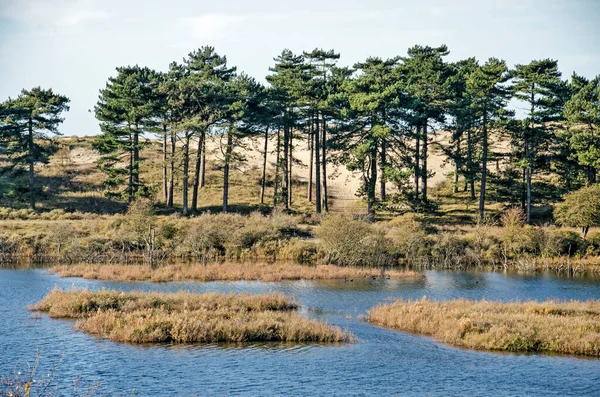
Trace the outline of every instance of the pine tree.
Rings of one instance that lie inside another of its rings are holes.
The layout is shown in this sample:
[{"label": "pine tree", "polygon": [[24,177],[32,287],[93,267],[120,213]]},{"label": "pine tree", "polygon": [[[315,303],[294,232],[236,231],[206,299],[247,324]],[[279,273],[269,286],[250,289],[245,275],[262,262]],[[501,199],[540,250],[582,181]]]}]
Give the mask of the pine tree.
[{"label": "pine tree", "polygon": [[[321,184],[316,186],[316,189],[322,190],[319,194],[322,200],[322,208],[328,212],[327,168],[327,118],[331,116],[331,111],[328,100],[333,93],[332,89],[334,86],[330,83],[332,70],[335,66],[340,54],[332,50],[325,51],[317,48],[310,52],[304,52],[304,56],[309,65],[311,78],[311,89],[308,94],[309,98],[310,116],[309,139],[313,143],[310,148],[315,154],[311,153],[309,187],[309,198],[312,197],[312,160],[317,159],[320,155],[320,166],[322,171]],[[321,153],[316,152],[314,142],[315,135],[311,132],[318,131],[318,126],[313,127],[313,123],[321,125],[321,138],[320,145]],[[320,115],[321,123],[319,120]]]},{"label": "pine tree", "polygon": [[187,129],[195,134],[198,139],[197,153],[193,186],[191,210],[196,211],[198,203],[198,190],[205,185],[206,163],[206,145],[207,133],[210,127],[222,121],[225,90],[225,85],[235,76],[236,68],[227,66],[227,58],[216,53],[214,47],[206,46],[190,53],[184,63],[187,70],[188,107],[190,112],[189,116],[185,123]]},{"label": "pine tree", "polygon": [[[140,179],[140,153],[142,146],[140,139],[145,133],[156,127],[157,89],[158,80],[156,76],[156,72],[146,67],[135,66],[117,67],[117,77],[110,77],[105,89],[100,90],[99,100],[94,109],[96,117],[100,122],[101,134],[96,137],[93,146],[104,155],[99,161],[101,169],[107,174],[107,178],[103,183],[108,196],[125,198],[130,202],[139,196],[147,196],[150,192]],[[122,189],[122,184],[126,184],[126,188]],[[125,167],[120,165],[126,163]]]},{"label": "pine tree", "polygon": [[254,82],[254,86],[252,90],[252,105],[247,107],[244,117],[245,128],[251,130],[253,136],[262,136],[263,141],[261,154],[262,156],[261,179],[261,187],[259,195],[260,204],[264,204],[266,188],[267,174],[267,162],[269,151],[268,149],[269,141],[273,131],[277,129],[277,123],[278,105],[274,99],[272,87],[268,89],[258,83]]},{"label": "pine tree", "polygon": [[474,147],[476,144],[473,131],[475,119],[471,105],[471,99],[467,93],[466,87],[468,76],[479,66],[475,58],[469,58],[450,65],[452,71],[449,81],[449,92],[450,96],[447,105],[447,111],[450,117],[450,122],[446,128],[451,131],[452,135],[448,146],[439,145],[449,159],[453,162],[455,167],[454,176],[454,184],[453,189],[456,194],[459,189],[459,177],[462,175],[465,181],[465,192],[468,186],[470,190],[471,199],[475,199],[475,180],[476,168],[474,160]]},{"label": "pine tree", "polygon": [[448,80],[451,70],[442,58],[449,54],[448,47],[444,45],[437,47],[421,46],[417,45],[408,49],[408,57],[402,57],[406,91],[413,99],[412,108],[413,114],[412,118],[416,128],[415,143],[415,187],[418,195],[418,176],[421,176],[421,199],[427,202],[427,182],[429,175],[427,163],[428,158],[429,128],[431,122],[444,122],[444,106],[449,93]]},{"label": "pine tree", "polygon": [[480,218],[483,219],[485,206],[487,175],[488,171],[487,166],[489,150],[489,133],[494,121],[508,114],[505,110],[505,106],[512,95],[510,89],[502,85],[509,79],[508,70],[505,61],[494,58],[490,58],[486,63],[472,72],[468,77],[466,87],[467,94],[471,99],[471,106],[474,111],[474,115],[479,119],[479,125],[481,128],[481,140],[482,144],[481,153],[481,178],[479,212]]},{"label": "pine tree", "polygon": [[561,86],[560,76],[556,60],[544,59],[546,60],[535,60],[526,65],[518,64],[510,73],[513,80],[514,97],[528,104],[527,117],[521,121],[521,128],[519,134],[512,136],[519,150],[522,159],[519,163],[524,172],[525,209],[527,222],[531,222],[532,186],[532,177],[536,170],[542,167],[543,163],[547,162],[547,153],[552,140],[552,131],[549,122],[557,120],[560,115],[560,99],[557,94],[557,89]]},{"label": "pine tree", "polygon": [[600,75],[590,81],[574,74],[571,85],[575,94],[565,103],[564,115],[569,124],[569,146],[573,156],[581,167],[585,167],[587,172],[587,179],[589,184],[594,184],[597,180],[597,173],[600,166]]},{"label": "pine tree", "polygon": [[[181,65],[174,62],[169,65],[169,70],[163,77],[158,89],[160,94],[160,99],[167,110],[169,137],[169,145],[170,147],[168,159],[169,174],[167,207],[173,207],[174,203],[174,192],[176,169],[179,164],[180,159],[177,153],[177,143],[182,132],[182,124],[189,112],[186,102],[185,94],[180,88],[182,81],[186,76],[186,69]],[[182,147],[181,152],[189,151],[189,138],[187,141],[188,145]],[[187,192],[187,179],[188,175],[187,170],[184,174],[184,180]],[[183,198],[187,208],[187,193]],[[187,142],[184,138],[183,143]]]},{"label": "pine tree", "polygon": [[[293,152],[293,133],[299,122],[301,102],[307,88],[307,82],[310,76],[307,72],[307,66],[302,55],[296,55],[287,49],[274,59],[275,65],[268,70],[272,73],[265,78],[273,89],[273,95],[279,103],[279,114],[277,118],[280,129],[278,134],[282,133],[283,137],[282,141],[278,138],[277,152],[278,160],[276,167],[276,185],[278,185],[278,176],[282,174],[281,187],[281,194],[275,191],[275,204],[279,202],[279,196],[283,202],[285,209],[289,208],[292,202],[292,166],[294,161]],[[318,204],[318,212],[320,212],[320,204]],[[281,148],[283,152],[279,153]]]},{"label": "pine tree", "polygon": [[23,89],[20,95],[14,99],[9,99],[0,105],[0,137],[8,143],[7,154],[14,166],[26,165],[28,169],[29,183],[29,198],[31,209],[36,210],[35,174],[34,167],[36,163],[44,163],[48,161],[48,149],[39,142],[49,140],[49,135],[60,135],[58,127],[62,122],[61,114],[69,110],[69,99],[65,96],[54,93],[52,89],[43,89],[39,86],[29,90]]},{"label": "pine tree", "polygon": [[244,154],[240,152],[236,152],[236,148],[245,149],[244,152],[248,150],[244,138],[250,137],[258,132],[256,123],[259,116],[257,114],[260,105],[259,101],[264,99],[263,92],[264,88],[252,78],[242,74],[232,79],[226,88],[227,94],[224,125],[225,143],[222,147],[223,161],[223,212],[228,212],[229,178],[230,168],[232,164],[240,163],[246,161]]},{"label": "pine tree", "polygon": [[378,176],[379,157],[382,153],[381,149],[387,150],[384,144],[391,137],[392,129],[389,124],[388,115],[390,108],[397,105],[400,87],[392,72],[400,58],[394,58],[384,61],[379,58],[368,58],[365,62],[354,64],[356,77],[347,81],[344,87],[347,93],[348,109],[345,122],[347,124],[344,129],[338,133],[333,142],[334,147],[340,151],[339,159],[345,164],[349,170],[360,173],[363,184],[359,194],[367,197],[368,214],[371,219],[375,217],[376,187]]}]

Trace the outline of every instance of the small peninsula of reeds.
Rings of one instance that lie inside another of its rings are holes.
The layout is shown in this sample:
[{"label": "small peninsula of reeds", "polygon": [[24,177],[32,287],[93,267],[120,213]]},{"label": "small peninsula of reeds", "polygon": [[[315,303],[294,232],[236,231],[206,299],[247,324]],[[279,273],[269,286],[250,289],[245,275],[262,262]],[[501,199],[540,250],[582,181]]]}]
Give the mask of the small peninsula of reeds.
[{"label": "small peninsula of reeds", "polygon": [[52,318],[76,319],[75,328],[96,335],[120,342],[139,343],[201,343],[274,341],[279,342],[350,342],[354,337],[339,328],[305,318],[296,313],[298,305],[285,295],[273,293],[260,295],[209,293],[204,294],[182,293],[161,293],[102,291],[77,290],[65,291],[54,289],[30,310],[45,312]]},{"label": "small peninsula of reeds", "polygon": [[472,301],[464,299],[437,302],[424,298],[420,300],[399,300],[392,303],[378,306],[369,311],[367,321],[375,325],[401,331],[430,336],[442,342],[459,347],[481,350],[567,354],[600,357],[600,301],[592,300],[583,302],[575,301],[549,301],[539,302],[534,301],[505,303],[488,301]]}]

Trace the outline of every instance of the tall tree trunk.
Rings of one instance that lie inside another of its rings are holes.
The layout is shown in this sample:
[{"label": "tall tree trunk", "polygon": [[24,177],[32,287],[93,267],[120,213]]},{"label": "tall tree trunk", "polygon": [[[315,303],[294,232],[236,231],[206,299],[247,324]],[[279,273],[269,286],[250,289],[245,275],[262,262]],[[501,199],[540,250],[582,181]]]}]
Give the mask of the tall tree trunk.
[{"label": "tall tree trunk", "polygon": [[416,130],[415,147],[414,178],[415,198],[418,199],[419,195],[419,191],[420,169],[420,144],[421,128],[420,124],[417,124]]},{"label": "tall tree trunk", "polygon": [[264,142],[263,161],[261,181],[260,200],[260,204],[264,204],[264,199],[266,184],[266,171],[267,165],[268,143],[268,133],[269,129],[268,127],[265,129]]},{"label": "tall tree trunk", "polygon": [[467,132],[467,169],[468,181],[470,192],[470,196],[471,200],[475,200],[475,184],[474,177],[475,171],[474,173],[473,150],[473,138],[472,129],[468,127]]},{"label": "tall tree trunk", "polygon": [[421,196],[423,201],[427,201],[427,192],[428,170],[427,166],[428,154],[428,138],[427,133],[428,121],[426,118],[422,128],[423,132],[423,153],[421,174],[422,178],[422,192]]},{"label": "tall tree trunk", "polygon": [[140,174],[139,169],[139,133],[138,126],[136,123],[135,130],[133,136],[133,195],[135,196],[138,192],[140,183],[139,174]]},{"label": "tall tree trunk", "polygon": [[462,131],[459,130],[457,133],[456,145],[455,150],[455,163],[454,182],[453,191],[454,193],[458,193],[458,187],[460,170],[459,163],[460,156],[461,142],[461,137]]},{"label": "tall tree trunk", "polygon": [[308,148],[310,157],[309,162],[309,173],[308,190],[307,194],[309,202],[313,203],[313,170],[314,154],[313,150],[314,144],[314,136],[313,127],[314,117],[311,113],[310,122],[308,142]]},{"label": "tall tree trunk", "polygon": [[183,215],[189,215],[188,200],[188,192],[189,170],[189,156],[190,136],[186,133],[185,141],[183,148],[183,189],[182,201],[183,207]]},{"label": "tall tree trunk", "polygon": [[202,148],[201,167],[200,180],[199,187],[202,188],[205,186],[206,174],[206,132],[202,132]]},{"label": "tall tree trunk", "polygon": [[524,212],[526,208],[526,190],[527,192],[526,183],[526,168],[523,168],[522,173],[521,192],[521,207]]},{"label": "tall tree trunk", "polygon": [[290,127],[289,132],[289,153],[288,166],[289,170],[288,183],[288,187],[287,206],[290,207],[292,206],[293,177],[292,173],[293,163],[293,127]]},{"label": "tall tree trunk", "polygon": [[282,172],[283,172],[282,189],[281,194],[285,209],[289,209],[289,195],[288,191],[289,187],[289,164],[288,166],[289,158],[289,127],[286,120],[284,125],[283,138],[283,147]]},{"label": "tall tree trunk", "polygon": [[385,171],[387,164],[387,152],[386,143],[385,139],[382,139],[381,144],[381,153],[380,166],[381,170],[380,185],[380,196],[382,201],[386,201],[386,186]]},{"label": "tall tree trunk", "polygon": [[29,176],[29,187],[30,205],[32,210],[36,211],[35,181],[34,178],[34,148],[33,127],[32,115],[31,117],[30,115],[28,125],[28,154]]},{"label": "tall tree trunk", "polygon": [[530,224],[531,216],[531,168],[529,163],[530,161],[530,154],[531,150],[528,139],[526,136],[525,143],[525,157],[528,163],[524,169],[523,174],[524,189],[522,202],[526,215],[526,222]]},{"label": "tall tree trunk", "polygon": [[527,167],[527,171],[526,171],[525,175],[527,179],[527,223],[531,223],[531,167]]},{"label": "tall tree trunk", "polygon": [[[525,153],[527,161],[526,176],[526,222],[529,224],[531,221],[531,193],[532,165],[533,160],[532,155],[534,148],[530,147],[527,139],[525,145]],[[530,111],[530,120],[529,129],[530,127],[529,135],[533,136],[532,131],[533,133],[534,124],[533,120],[535,111],[535,83],[532,83],[531,90],[531,95],[530,102],[531,106]]]},{"label": "tall tree trunk", "polygon": [[133,148],[133,138],[132,134],[131,127],[129,129],[129,154],[128,177],[128,201],[130,204],[133,200],[133,169],[134,169],[133,165],[134,161]]},{"label": "tall tree trunk", "polygon": [[482,164],[480,193],[479,212],[480,219],[484,218],[485,199],[486,189],[487,170],[488,150],[488,141],[487,120],[487,116],[485,108],[484,110],[483,118],[482,155]]},{"label": "tall tree trunk", "polygon": [[196,211],[198,202],[198,193],[201,182],[203,175],[201,175],[202,171],[202,161],[204,149],[204,142],[205,136],[204,132],[199,136],[195,166],[195,171],[193,185],[192,199],[192,203],[191,207],[192,211]]},{"label": "tall tree trunk", "polygon": [[327,179],[327,156],[326,152],[327,148],[327,139],[326,118],[323,113],[322,122],[323,120],[322,129],[322,160],[321,164],[322,168],[322,184],[323,188],[322,193],[322,202],[323,200],[322,208],[326,211],[328,211],[328,202]]},{"label": "tall tree trunk", "polygon": [[317,110],[316,119],[314,132],[315,168],[315,211],[318,215],[322,210],[321,193],[321,183],[320,154],[320,145],[319,122],[319,113]]},{"label": "tall tree trunk", "polygon": [[229,176],[230,162],[233,146],[233,141],[231,132],[228,129],[227,136],[227,143],[225,157],[223,175],[223,212],[226,213],[228,212],[228,203],[229,181]]},{"label": "tall tree trunk", "polygon": [[170,138],[170,147],[171,145],[170,154],[170,175],[168,196],[167,207],[173,207],[174,203],[174,191],[175,169],[175,164],[176,142],[176,135],[174,131],[171,131]]},{"label": "tall tree trunk", "polygon": [[377,154],[378,150],[377,145],[373,145],[373,148],[371,149],[370,168],[370,174],[368,184],[366,187],[367,189],[368,218],[373,222],[375,218],[375,211],[374,207],[376,200],[375,193],[376,189],[377,173]]},{"label": "tall tree trunk", "polygon": [[281,142],[281,129],[278,129],[277,133],[276,150],[276,167],[275,172],[274,191],[273,202],[275,208],[278,203],[279,183],[279,178],[281,163],[280,165]]},{"label": "tall tree trunk", "polygon": [[168,182],[167,161],[168,156],[167,151],[168,146],[167,139],[168,141],[167,134],[167,125],[163,123],[163,140],[162,144],[163,158],[163,197],[165,202],[168,202]]}]

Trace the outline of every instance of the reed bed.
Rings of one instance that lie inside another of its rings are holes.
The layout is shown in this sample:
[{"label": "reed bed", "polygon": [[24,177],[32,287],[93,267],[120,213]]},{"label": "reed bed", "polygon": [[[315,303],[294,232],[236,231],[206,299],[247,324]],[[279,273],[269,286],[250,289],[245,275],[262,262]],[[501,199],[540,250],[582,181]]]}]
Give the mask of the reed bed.
[{"label": "reed bed", "polygon": [[155,268],[143,265],[80,264],[55,266],[50,270],[62,277],[79,277],[87,279],[134,282],[141,281],[162,282],[191,280],[196,281],[224,281],[257,280],[269,282],[275,282],[283,280],[346,279],[381,277],[388,277],[396,279],[424,277],[421,273],[411,271],[391,270],[382,271],[381,269],[374,268],[343,267],[332,265],[323,265],[309,266],[286,263],[222,263],[166,265]]},{"label": "reed bed", "polygon": [[339,328],[304,318],[295,312],[299,306],[285,295],[275,293],[259,295],[209,293],[205,294],[179,293],[155,293],[133,292],[75,290],[65,291],[54,289],[40,302],[29,309],[44,312],[54,318],[76,319],[75,328],[96,335],[120,342],[139,343],[204,343],[273,341],[284,342],[314,342],[323,343],[352,341],[355,337]]},{"label": "reed bed", "polygon": [[471,301],[463,299],[437,302],[424,298],[420,300],[409,301],[399,300],[392,303],[378,306],[369,311],[367,321],[375,325],[402,331],[430,336],[442,342],[459,347],[481,350],[520,352],[555,353],[600,357],[600,301],[592,300],[583,302],[575,301],[535,301],[504,303],[489,301]]}]

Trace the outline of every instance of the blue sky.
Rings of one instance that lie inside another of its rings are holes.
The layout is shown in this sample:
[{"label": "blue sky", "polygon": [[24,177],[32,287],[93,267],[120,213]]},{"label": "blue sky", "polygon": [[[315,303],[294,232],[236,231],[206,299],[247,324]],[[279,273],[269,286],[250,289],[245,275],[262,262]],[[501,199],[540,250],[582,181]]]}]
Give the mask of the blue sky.
[{"label": "blue sky", "polygon": [[474,56],[481,60],[494,56],[505,59],[510,66],[542,58],[556,58],[565,78],[575,71],[589,78],[600,73],[600,1],[592,0],[422,0],[418,1],[390,0],[355,1],[351,0],[307,0],[295,3],[269,0],[206,1],[202,0],[0,0],[0,100],[17,95],[21,89],[36,86],[49,87],[72,98],[71,108],[61,129],[65,135],[92,135],[99,132],[97,121],[87,110],[93,108],[99,91],[117,66],[139,64],[165,71],[172,60],[180,61],[192,50],[204,45],[212,45],[240,70],[263,81],[273,58],[285,48],[298,52],[315,48],[334,49],[341,53],[340,65],[350,65],[369,56],[389,57],[405,54],[407,48],[415,44],[432,45],[448,44],[451,53],[448,59],[452,61]]}]

